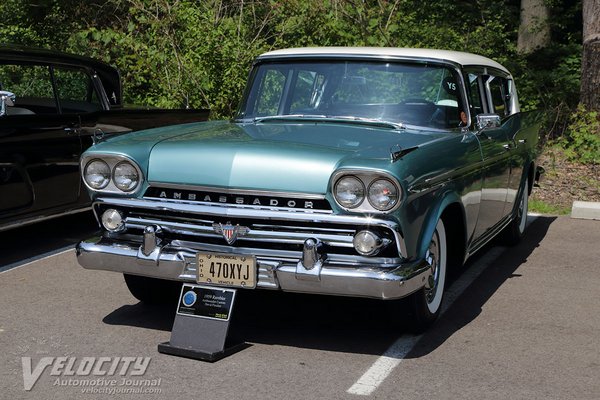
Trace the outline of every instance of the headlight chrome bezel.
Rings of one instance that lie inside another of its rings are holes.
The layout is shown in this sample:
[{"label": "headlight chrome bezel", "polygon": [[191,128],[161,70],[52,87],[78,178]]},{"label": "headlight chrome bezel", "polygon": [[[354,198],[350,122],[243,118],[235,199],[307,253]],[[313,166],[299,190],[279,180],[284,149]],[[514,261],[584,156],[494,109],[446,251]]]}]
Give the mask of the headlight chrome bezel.
[{"label": "headlight chrome bezel", "polygon": [[[331,183],[331,194],[337,206],[346,211],[356,213],[388,214],[394,211],[399,207],[403,200],[404,192],[401,186],[396,178],[386,171],[376,170],[339,170],[332,176]],[[357,207],[348,207],[341,203],[336,195],[336,190],[338,182],[347,177],[352,177],[361,181],[365,189],[363,201]],[[372,203],[369,194],[372,184],[381,180],[389,181],[395,189],[397,194],[397,199],[393,206],[386,209],[380,209],[375,207]]]},{"label": "headlight chrome bezel", "polygon": [[[106,193],[126,195],[130,195],[140,190],[144,181],[144,176],[138,164],[130,158],[124,155],[106,154],[89,154],[82,157],[80,164],[82,180],[87,188],[93,192],[100,193]],[[95,161],[96,159],[108,165],[110,172],[110,181],[103,189],[97,189],[89,185],[85,178],[86,171],[89,164]],[[137,174],[138,179],[135,186],[128,190],[123,190],[116,185],[115,178],[115,173],[116,167],[122,163],[126,163],[132,166]]]}]

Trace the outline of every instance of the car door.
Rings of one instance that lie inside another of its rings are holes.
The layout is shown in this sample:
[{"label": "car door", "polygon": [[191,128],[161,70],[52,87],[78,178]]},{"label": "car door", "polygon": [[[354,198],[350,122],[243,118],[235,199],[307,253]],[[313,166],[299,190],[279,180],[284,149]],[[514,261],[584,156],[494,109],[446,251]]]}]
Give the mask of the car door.
[{"label": "car door", "polygon": [[523,167],[524,163],[523,154],[521,148],[527,140],[516,136],[521,129],[521,121],[518,108],[514,86],[511,77],[498,74],[495,76],[491,76],[488,82],[488,90],[489,102],[491,106],[491,112],[501,117],[502,125],[498,128],[504,131],[508,141],[505,147],[508,151],[510,160],[509,162],[510,176],[508,184],[506,201],[503,214],[506,216],[510,214],[514,207],[523,174]]},{"label": "car door", "polygon": [[[476,238],[481,237],[496,226],[505,217],[505,207],[510,176],[510,151],[509,139],[500,117],[500,125],[495,125],[484,127],[478,127],[476,122],[474,129],[480,143],[483,162],[483,179],[480,208],[475,233]],[[495,76],[490,74],[488,70],[470,70],[467,75],[470,88],[471,112],[473,121],[477,121],[477,117],[494,114],[495,110],[490,96],[490,83],[494,82]]]},{"label": "car door", "polygon": [[18,64],[6,64],[0,64],[0,82],[3,90],[14,93],[16,98],[15,105],[7,108],[7,115],[0,117],[0,199],[0,218],[69,206],[77,201],[80,195],[80,182],[78,161],[81,154],[81,142],[76,129],[79,123],[79,117],[75,114],[61,113],[55,82],[53,81],[54,67],[50,65]]}]

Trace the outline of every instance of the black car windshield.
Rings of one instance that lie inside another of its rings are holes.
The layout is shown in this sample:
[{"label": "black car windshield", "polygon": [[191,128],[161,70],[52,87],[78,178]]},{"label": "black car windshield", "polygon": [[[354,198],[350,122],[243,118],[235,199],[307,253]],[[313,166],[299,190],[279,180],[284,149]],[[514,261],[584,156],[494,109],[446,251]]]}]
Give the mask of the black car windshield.
[{"label": "black car windshield", "polygon": [[236,120],[249,121],[261,121],[291,118],[328,119],[385,122],[392,126],[410,125],[441,129],[457,128],[461,121],[462,108],[455,71],[447,66],[423,63],[328,60],[305,62],[266,62],[256,66],[245,98]]}]

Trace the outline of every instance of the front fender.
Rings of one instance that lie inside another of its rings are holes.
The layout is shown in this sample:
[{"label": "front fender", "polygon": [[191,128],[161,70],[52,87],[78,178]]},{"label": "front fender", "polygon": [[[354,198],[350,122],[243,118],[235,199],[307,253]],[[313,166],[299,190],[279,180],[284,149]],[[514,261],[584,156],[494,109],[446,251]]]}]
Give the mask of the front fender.
[{"label": "front fender", "polygon": [[464,207],[458,194],[449,188],[439,191],[424,216],[421,226],[416,245],[416,256],[418,260],[424,258],[432,238],[438,221],[446,209],[452,204],[459,204],[461,211],[461,216],[464,225],[465,212]]}]

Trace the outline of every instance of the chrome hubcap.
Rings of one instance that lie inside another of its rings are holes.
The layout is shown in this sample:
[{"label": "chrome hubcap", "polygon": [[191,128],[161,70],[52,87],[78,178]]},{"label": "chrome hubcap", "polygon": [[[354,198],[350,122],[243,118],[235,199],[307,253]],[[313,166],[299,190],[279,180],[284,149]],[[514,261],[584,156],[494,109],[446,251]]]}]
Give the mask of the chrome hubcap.
[{"label": "chrome hubcap", "polygon": [[436,230],[433,237],[426,254],[426,262],[430,265],[431,273],[428,279],[428,281],[425,287],[425,291],[427,302],[430,303],[434,300],[439,282],[440,274],[439,261],[440,255],[439,242],[439,238]]}]

